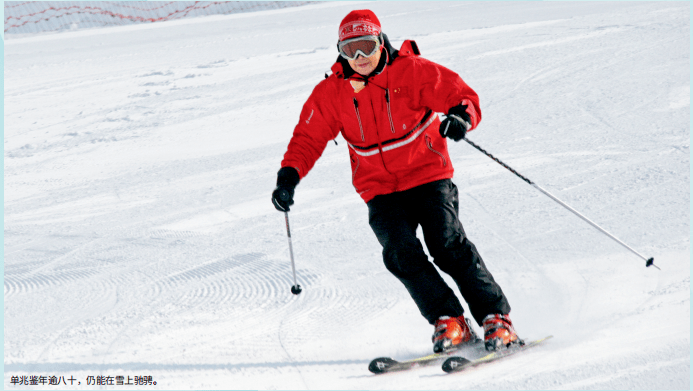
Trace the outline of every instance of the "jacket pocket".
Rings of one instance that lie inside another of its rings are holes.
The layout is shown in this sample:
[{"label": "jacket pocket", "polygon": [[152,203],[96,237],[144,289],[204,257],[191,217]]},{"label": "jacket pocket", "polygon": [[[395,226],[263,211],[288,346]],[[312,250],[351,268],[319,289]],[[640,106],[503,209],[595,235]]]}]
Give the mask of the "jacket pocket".
[{"label": "jacket pocket", "polygon": [[447,162],[446,159],[442,153],[433,148],[431,137],[427,134],[425,134],[425,142],[429,150],[436,154],[441,158],[443,164],[443,168],[447,166]]},{"label": "jacket pocket", "polygon": [[355,153],[350,153],[350,157],[352,169],[352,182],[358,193],[358,189],[356,186],[356,176],[360,166],[360,161],[358,157]]}]

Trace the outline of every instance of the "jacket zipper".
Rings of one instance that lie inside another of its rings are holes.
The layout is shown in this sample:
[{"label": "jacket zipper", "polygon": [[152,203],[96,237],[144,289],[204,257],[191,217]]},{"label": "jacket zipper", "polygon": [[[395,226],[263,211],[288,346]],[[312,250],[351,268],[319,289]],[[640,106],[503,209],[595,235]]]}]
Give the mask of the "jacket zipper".
[{"label": "jacket zipper", "polygon": [[361,120],[359,111],[358,106],[358,102],[355,97],[354,99],[353,97],[353,101],[357,118],[358,120],[360,130],[362,141],[366,142],[365,141],[364,133]]},{"label": "jacket zipper", "polygon": [[392,117],[391,112],[390,100],[389,89],[385,89],[385,94],[387,105],[387,111],[389,119],[390,125],[391,130],[394,135],[395,131],[395,130]]},{"label": "jacket zipper", "polygon": [[445,158],[441,153],[437,151],[433,148],[430,136],[427,133],[425,136],[425,139],[427,146],[430,150],[438,155],[439,155],[443,162],[443,166],[446,167],[447,163]]}]

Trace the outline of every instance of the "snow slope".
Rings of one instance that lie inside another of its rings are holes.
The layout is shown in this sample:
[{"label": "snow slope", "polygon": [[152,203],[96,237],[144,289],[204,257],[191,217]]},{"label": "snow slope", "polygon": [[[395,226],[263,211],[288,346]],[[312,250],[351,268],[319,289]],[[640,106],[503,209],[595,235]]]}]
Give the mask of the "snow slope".
[{"label": "snow slope", "polygon": [[[13,389],[12,376],[57,376],[66,379],[67,388],[115,388],[93,384],[97,376],[151,376],[158,384],[140,388],[197,389],[690,389],[690,150],[690,6],[688,2],[422,2],[328,3],[286,9],[29,37],[5,41],[4,216],[4,388]],[[654,255],[659,272],[463,142],[450,144],[464,227],[511,301],[516,328],[525,339],[554,334],[554,339],[533,351],[458,375],[446,375],[436,367],[376,378],[366,370],[369,359],[385,355],[406,359],[431,351],[431,330],[399,282],[383,267],[379,246],[367,223],[367,208],[352,188],[346,143],[329,144],[321,160],[298,187],[290,218],[301,296],[290,295],[292,280],[284,218],[269,202],[279,165],[304,101],[335,59],[336,30],[342,17],[355,8],[373,8],[394,45],[415,38],[424,56],[457,71],[480,95],[484,120],[468,137],[648,257]]]}]

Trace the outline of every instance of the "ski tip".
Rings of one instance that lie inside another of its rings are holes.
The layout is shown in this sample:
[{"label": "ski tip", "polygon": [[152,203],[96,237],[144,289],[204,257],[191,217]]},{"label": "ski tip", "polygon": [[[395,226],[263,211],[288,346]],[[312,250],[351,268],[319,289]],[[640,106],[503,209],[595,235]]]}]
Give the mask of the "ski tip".
[{"label": "ski tip", "polygon": [[553,338],[553,335],[549,335],[547,336],[534,341],[530,341],[529,343],[540,343],[550,339]]},{"label": "ski tip", "polygon": [[397,363],[397,361],[389,357],[378,357],[380,358],[373,359],[370,363],[368,368],[371,373],[378,374],[386,373],[388,368]]},{"label": "ski tip", "polygon": [[470,365],[471,361],[463,357],[456,356],[447,359],[442,366],[443,371],[447,373],[454,372],[465,366]]}]

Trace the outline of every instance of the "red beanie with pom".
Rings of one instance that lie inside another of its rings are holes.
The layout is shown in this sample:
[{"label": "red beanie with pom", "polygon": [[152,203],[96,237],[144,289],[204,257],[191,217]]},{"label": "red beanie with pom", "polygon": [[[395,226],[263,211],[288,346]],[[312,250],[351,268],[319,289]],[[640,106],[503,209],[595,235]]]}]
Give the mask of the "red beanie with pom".
[{"label": "red beanie with pom", "polygon": [[342,21],[339,28],[339,41],[362,36],[371,35],[379,35],[381,32],[381,25],[376,15],[371,10],[354,10],[347,15]]}]

